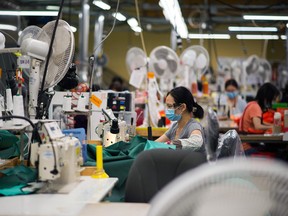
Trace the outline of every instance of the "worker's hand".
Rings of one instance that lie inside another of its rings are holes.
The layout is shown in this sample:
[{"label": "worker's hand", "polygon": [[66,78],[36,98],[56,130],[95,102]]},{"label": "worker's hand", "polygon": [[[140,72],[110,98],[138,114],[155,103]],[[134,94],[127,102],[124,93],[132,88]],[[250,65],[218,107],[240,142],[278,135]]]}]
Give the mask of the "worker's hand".
[{"label": "worker's hand", "polygon": [[172,144],[176,146],[176,149],[182,149],[182,145],[180,140],[174,140],[173,139]]}]

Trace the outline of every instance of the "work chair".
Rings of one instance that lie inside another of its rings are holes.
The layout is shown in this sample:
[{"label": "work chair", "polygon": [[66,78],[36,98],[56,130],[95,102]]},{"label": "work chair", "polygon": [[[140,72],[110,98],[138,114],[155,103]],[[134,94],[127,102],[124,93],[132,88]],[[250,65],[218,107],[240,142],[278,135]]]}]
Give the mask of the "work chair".
[{"label": "work chair", "polygon": [[217,115],[215,111],[210,107],[209,106],[206,118],[206,125],[204,126],[205,140],[204,145],[205,143],[205,148],[207,156],[207,160],[210,161],[215,161],[216,159],[216,151],[218,146],[219,134],[219,123]]},{"label": "work chair", "polygon": [[152,149],[153,150],[142,151],[137,157],[133,163],[128,175],[125,191],[125,202],[135,202],[148,203],[156,193],[162,189],[168,183],[181,174],[202,164],[206,162],[206,157],[205,153],[195,152],[191,150]]},{"label": "work chair", "polygon": [[232,157],[245,156],[245,155],[239,135],[236,130],[228,130],[224,135],[223,134],[219,140],[218,145],[216,152],[216,155],[217,159],[225,158],[228,157]]}]

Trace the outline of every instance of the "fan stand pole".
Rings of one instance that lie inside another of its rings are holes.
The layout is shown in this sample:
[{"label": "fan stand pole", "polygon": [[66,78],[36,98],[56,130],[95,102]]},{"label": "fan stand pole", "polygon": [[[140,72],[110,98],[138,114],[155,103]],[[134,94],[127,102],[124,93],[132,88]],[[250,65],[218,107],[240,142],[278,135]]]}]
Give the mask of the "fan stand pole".
[{"label": "fan stand pole", "polygon": [[30,71],[29,82],[29,106],[28,110],[29,116],[30,119],[34,119],[36,118],[38,102],[38,96],[40,84],[40,61],[36,59],[32,59],[31,72]]},{"label": "fan stand pole", "polygon": [[92,136],[91,138],[91,114],[92,104],[90,100],[90,99],[92,95],[92,91],[93,77],[93,73],[96,62],[95,64],[95,58],[93,54],[89,59],[90,71],[89,89],[89,93],[88,106],[88,111],[89,113],[87,117],[87,140],[91,140]]},{"label": "fan stand pole", "polygon": [[149,88],[148,90],[149,86],[148,88],[149,84],[149,82],[148,71],[146,74],[146,83],[147,99],[147,103],[146,101],[147,108],[146,106],[147,110],[148,122],[147,132],[148,136],[148,140],[153,140],[152,132],[151,121],[150,116],[149,101]]}]

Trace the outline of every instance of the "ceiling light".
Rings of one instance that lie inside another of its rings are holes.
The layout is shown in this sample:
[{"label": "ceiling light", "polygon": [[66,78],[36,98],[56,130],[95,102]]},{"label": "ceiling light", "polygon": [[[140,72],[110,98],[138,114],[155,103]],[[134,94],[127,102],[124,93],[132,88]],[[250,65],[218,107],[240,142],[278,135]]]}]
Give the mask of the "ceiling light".
[{"label": "ceiling light", "polygon": [[134,26],[136,27],[131,27],[131,29],[135,32],[142,32],[142,28],[138,26]]},{"label": "ceiling light", "polygon": [[17,27],[13,25],[4,24],[0,24],[0,29],[5,30],[17,31]]},{"label": "ceiling light", "polygon": [[281,35],[281,39],[284,40],[288,39],[287,38],[287,36],[285,35]]},{"label": "ceiling light", "polygon": [[182,39],[183,38],[187,38],[188,34],[188,30],[179,5],[178,0],[160,0],[159,3],[160,7],[164,8],[163,9],[163,13],[166,19],[169,20],[174,29],[175,29]]},{"label": "ceiling light", "polygon": [[111,8],[112,7],[108,4],[100,0],[94,0],[93,3],[95,5],[100,8],[104,10],[110,10]]},{"label": "ceiling light", "polygon": [[46,5],[46,10],[57,10],[57,11],[61,8],[58,6],[48,5],[47,7]]},{"label": "ceiling light", "polygon": [[72,31],[72,32],[76,32],[77,30],[77,28],[73,26],[70,26],[70,27]]},{"label": "ceiling light", "polygon": [[284,20],[288,20],[288,16],[272,16],[268,15],[270,16],[264,15],[243,15],[243,19],[248,20],[277,20],[275,21]]},{"label": "ceiling light", "polygon": [[230,39],[230,35],[228,34],[190,34],[187,36],[191,39]]},{"label": "ceiling light", "polygon": [[56,16],[58,15],[58,11],[0,11],[0,15],[15,16]]},{"label": "ceiling light", "polygon": [[137,22],[136,18],[131,18],[127,20],[127,22],[130,27],[134,27],[138,26],[138,20]]},{"label": "ceiling light", "polygon": [[125,21],[126,19],[126,17],[122,14],[119,12],[115,13],[112,13],[113,18],[114,17],[116,17],[117,20],[121,21]]},{"label": "ceiling light", "polygon": [[254,40],[277,40],[279,39],[278,35],[247,35],[237,34],[236,37],[238,39],[244,39],[249,40],[247,39]]},{"label": "ceiling light", "polygon": [[259,31],[264,32],[277,32],[277,28],[275,27],[247,27],[233,26],[229,26],[228,29],[230,31],[256,31],[261,32]]}]

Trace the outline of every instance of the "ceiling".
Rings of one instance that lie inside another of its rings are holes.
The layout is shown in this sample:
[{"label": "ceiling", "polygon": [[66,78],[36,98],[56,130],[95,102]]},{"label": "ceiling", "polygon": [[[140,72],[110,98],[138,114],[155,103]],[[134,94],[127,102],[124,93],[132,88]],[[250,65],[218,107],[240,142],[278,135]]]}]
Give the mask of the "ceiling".
[{"label": "ceiling", "polygon": [[[288,15],[288,4],[286,0],[271,0],[267,1],[259,0],[248,0],[240,2],[235,0],[178,0],[181,7],[182,13],[187,25],[189,32],[200,32],[198,31],[213,33],[228,33],[227,25],[256,26],[276,26],[281,34],[285,29],[285,23],[278,21],[261,22],[259,21],[245,21],[242,17],[243,14]],[[138,0],[138,5],[140,12],[141,24],[144,31],[165,31],[169,32],[171,28],[167,20],[164,18],[162,10],[157,0]],[[106,0],[112,7],[110,11],[104,11],[93,5],[91,0],[65,0],[63,10],[63,19],[67,20],[72,25],[76,27],[79,22],[78,15],[81,10],[82,2],[87,1],[90,5],[90,21],[94,21],[93,17],[103,13],[106,16],[105,21],[105,27],[110,29],[113,19],[110,12],[114,12],[117,5],[117,0]],[[45,10],[47,5],[52,5],[59,6],[61,1],[57,0],[9,0],[0,2],[0,10]],[[10,16],[0,16],[0,24],[6,24],[17,23],[20,29],[24,29],[28,25],[42,25],[47,23],[52,18],[36,17],[17,18]],[[120,0],[119,11],[128,17],[136,17],[135,0]],[[117,22],[115,29],[120,31],[131,30],[126,22]]]}]

